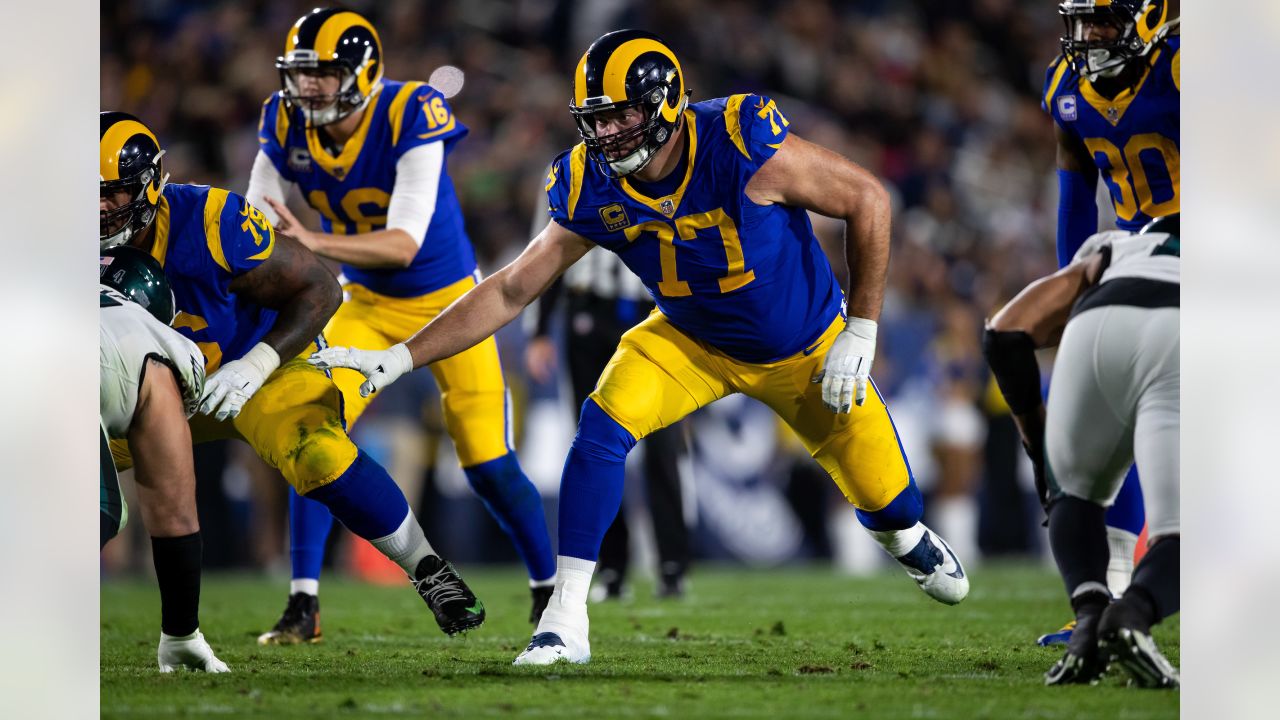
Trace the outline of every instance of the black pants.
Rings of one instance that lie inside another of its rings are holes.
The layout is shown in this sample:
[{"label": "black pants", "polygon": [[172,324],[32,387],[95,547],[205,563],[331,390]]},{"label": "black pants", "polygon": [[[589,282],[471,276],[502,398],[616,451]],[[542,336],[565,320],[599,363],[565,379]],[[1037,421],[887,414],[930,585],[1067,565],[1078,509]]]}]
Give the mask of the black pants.
[{"label": "black pants", "polygon": [[[601,374],[618,346],[622,334],[649,313],[653,306],[648,303],[622,303],[587,293],[569,292],[567,300],[568,369],[573,387],[576,406],[580,407],[594,389]],[[683,575],[689,563],[689,540],[683,514],[683,506],[677,460],[686,450],[683,423],[678,423],[651,434],[644,439],[643,471],[660,564],[660,574],[667,577]],[[603,539],[598,562],[599,571],[612,570],[622,579],[626,576],[629,554],[629,532],[624,511],[620,511]]]}]

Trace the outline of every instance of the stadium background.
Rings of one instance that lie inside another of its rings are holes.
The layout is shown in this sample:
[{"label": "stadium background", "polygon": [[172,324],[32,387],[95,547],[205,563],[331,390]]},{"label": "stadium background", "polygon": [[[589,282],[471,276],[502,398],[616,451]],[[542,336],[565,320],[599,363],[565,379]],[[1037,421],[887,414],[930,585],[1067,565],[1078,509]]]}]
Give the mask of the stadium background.
[{"label": "stadium background", "polygon": [[[578,140],[567,110],[570,73],[589,41],[612,28],[641,27],[661,34],[679,54],[694,101],[754,90],[774,97],[798,133],[854,159],[884,180],[895,200],[893,254],[874,375],[890,403],[933,523],[966,558],[1043,553],[1030,480],[1009,417],[988,378],[978,345],[982,319],[1029,280],[1052,269],[1056,194],[1052,124],[1039,107],[1045,67],[1056,54],[1062,26],[1053,3],[1041,0],[709,2],[705,0],[539,0],[471,2],[348,2],[380,31],[389,79],[430,79],[448,94],[457,117],[472,130],[448,161],[482,269],[490,273],[515,256],[544,217],[540,191],[547,161]],[[289,26],[315,2],[188,2],[138,0],[101,6],[101,108],[132,111],[161,138],[172,181],[214,184],[243,193],[255,152],[260,103],[280,85],[273,63]],[[706,558],[769,565],[799,558],[827,559],[852,572],[875,566],[880,554],[863,544],[852,513],[832,485],[760,405],[732,397],[697,415],[688,428],[695,452],[684,467],[695,562]],[[467,488],[443,433],[430,374],[417,372],[376,403],[355,430],[357,441],[381,458],[409,493],[434,544],[456,562],[515,562],[514,550]],[[197,449],[206,566],[287,573],[285,484],[240,445],[213,444]],[[517,442],[524,467],[543,492],[554,538],[555,491],[576,415],[564,385],[531,383],[522,363],[527,324],[513,323],[498,336],[517,411]],[[149,571],[145,533],[137,521],[103,554],[106,576]],[[337,531],[334,562],[349,571],[359,565],[345,532]],[[814,219],[826,245],[837,249],[839,226]],[[293,209],[311,228],[318,222],[294,194]],[[649,553],[642,520],[635,524],[640,555]],[[642,483],[629,482],[629,506],[634,513]]]}]

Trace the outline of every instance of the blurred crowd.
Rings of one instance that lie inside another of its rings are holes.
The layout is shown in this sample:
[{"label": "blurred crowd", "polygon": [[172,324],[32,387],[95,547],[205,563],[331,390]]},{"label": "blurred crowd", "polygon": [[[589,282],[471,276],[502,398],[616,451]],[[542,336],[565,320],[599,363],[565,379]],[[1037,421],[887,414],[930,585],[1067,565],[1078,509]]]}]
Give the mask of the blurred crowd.
[{"label": "blurred crowd", "polygon": [[[571,71],[590,41],[613,28],[640,27],[660,34],[677,51],[696,101],[745,91],[770,95],[790,120],[792,131],[850,157],[883,179],[895,201],[893,253],[874,375],[892,410],[935,525],[967,557],[1039,552],[1038,513],[1015,434],[980,354],[982,319],[1033,278],[1052,270],[1056,195],[1053,125],[1039,107],[1045,68],[1057,53],[1062,24],[1048,0],[726,0],[497,0],[356,2],[346,4],[367,16],[380,31],[388,78],[432,80],[448,96],[457,116],[472,131],[448,160],[482,269],[490,272],[513,257],[528,241],[530,220],[543,212],[542,181],[549,160],[578,141],[568,110]],[[219,2],[132,0],[102,5],[101,108],[131,111],[151,126],[162,142],[173,181],[215,184],[243,193],[255,153],[261,103],[280,86],[273,63],[293,22],[315,5],[291,0]],[[422,379],[379,401],[358,434],[391,456],[393,472],[430,511],[420,514],[432,535],[431,517],[487,549],[476,560],[515,558],[448,460],[447,438],[439,438],[430,378]],[[210,564],[275,568],[284,563],[282,487],[237,448],[202,449],[202,520],[224,525],[228,539]],[[813,462],[782,437],[759,473],[788,500],[802,532],[794,552],[858,566],[842,525],[854,518]],[[519,450],[530,474],[544,490],[554,524],[554,492],[575,416],[559,387],[531,384],[522,366],[524,330],[515,323],[499,336],[505,368],[524,419]],[[715,449],[696,442],[691,485],[699,486],[698,466],[715,464]],[[840,225],[814,218],[828,250],[839,253]],[[124,548],[108,564],[143,566]],[[293,199],[297,215],[314,223],[315,215]],[[704,422],[734,423],[721,412]],[[466,561],[462,548],[448,554]]]}]

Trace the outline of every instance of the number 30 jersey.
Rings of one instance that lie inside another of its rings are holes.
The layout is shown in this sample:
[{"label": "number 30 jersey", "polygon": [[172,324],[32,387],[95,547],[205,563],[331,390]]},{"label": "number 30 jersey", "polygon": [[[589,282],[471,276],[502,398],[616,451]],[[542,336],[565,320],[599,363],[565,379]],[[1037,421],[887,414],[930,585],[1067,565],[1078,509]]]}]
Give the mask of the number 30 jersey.
[{"label": "number 30 jersey", "polygon": [[[277,92],[265,101],[259,127],[259,146],[285,180],[297,184],[307,202],[320,214],[322,231],[333,234],[358,234],[385,229],[398,160],[410,149],[433,142],[443,142],[446,156],[469,131],[453,114],[441,93],[423,82],[384,81],[368,105],[355,132],[336,156],[327,151],[315,128],[308,128],[300,110],[289,111]],[[442,165],[433,217],[413,261],[407,268],[383,269],[342,266],[344,277],[380,294],[395,297],[418,297],[458,281],[476,271],[475,255],[465,230],[458,198],[446,168]]]},{"label": "number 30 jersey", "polygon": [[1154,218],[1179,213],[1180,119],[1180,36],[1174,35],[1155,48],[1147,60],[1147,66],[1136,84],[1110,100],[1098,93],[1088,79],[1081,77],[1066,59],[1059,57],[1047,70],[1043,107],[1064,131],[1079,138],[1090,153],[1111,195],[1120,228],[1135,233]]},{"label": "number 30 jersey", "polygon": [[679,183],[648,196],[631,179],[606,177],[581,144],[557,157],[551,167],[546,187],[552,219],[567,229],[615,253],[641,279],[663,314],[682,332],[744,362],[769,363],[809,350],[843,308],[843,295],[804,209],[776,204],[759,206],[748,199],[744,190],[752,177],[776,151],[788,133],[788,122],[771,99],[756,95],[736,95],[692,104],[685,112],[687,145],[681,165],[664,182]]}]

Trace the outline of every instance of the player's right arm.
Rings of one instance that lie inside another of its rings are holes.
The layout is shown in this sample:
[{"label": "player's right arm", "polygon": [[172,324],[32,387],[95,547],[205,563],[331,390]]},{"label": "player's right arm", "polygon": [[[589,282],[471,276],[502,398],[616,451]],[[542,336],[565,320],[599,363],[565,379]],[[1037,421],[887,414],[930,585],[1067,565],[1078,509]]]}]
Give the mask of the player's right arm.
[{"label": "player's right arm", "polygon": [[1079,137],[1055,122],[1055,130],[1057,142],[1057,171],[1059,194],[1056,247],[1059,267],[1065,267],[1085,240],[1097,232],[1098,214],[1096,195],[1098,172],[1092,156]]},{"label": "player's right arm", "polygon": [[369,378],[359,389],[363,397],[388,385],[403,373],[455,355],[479,343],[517,317],[522,310],[545,291],[563,272],[586,254],[593,246],[591,242],[554,221],[549,223],[514,261],[477,285],[456,301],[407,341],[386,351],[373,352],[337,347],[327,349],[313,355],[310,362],[321,367],[345,367],[359,370]]}]

